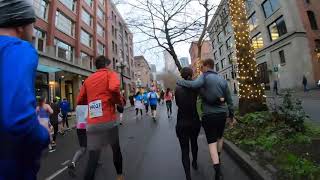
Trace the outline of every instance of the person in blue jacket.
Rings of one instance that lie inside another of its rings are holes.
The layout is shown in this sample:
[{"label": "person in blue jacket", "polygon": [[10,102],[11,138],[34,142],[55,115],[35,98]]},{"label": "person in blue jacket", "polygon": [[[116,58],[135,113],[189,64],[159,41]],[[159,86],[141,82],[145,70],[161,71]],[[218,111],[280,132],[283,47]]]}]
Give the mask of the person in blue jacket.
[{"label": "person in blue jacket", "polygon": [[49,130],[47,125],[41,125],[37,117],[36,112],[35,81],[38,62],[38,57],[37,52],[30,42],[32,41],[33,25],[36,19],[33,7],[30,1],[22,0],[0,0],[0,93],[0,180],[35,180],[37,177],[37,173],[40,167],[40,158],[42,150],[48,147],[49,141]]},{"label": "person in blue jacket", "polygon": [[70,130],[68,120],[68,114],[70,111],[70,104],[65,97],[61,103],[60,102],[60,107],[63,119],[63,127],[64,129],[66,125],[67,126],[67,130]]}]

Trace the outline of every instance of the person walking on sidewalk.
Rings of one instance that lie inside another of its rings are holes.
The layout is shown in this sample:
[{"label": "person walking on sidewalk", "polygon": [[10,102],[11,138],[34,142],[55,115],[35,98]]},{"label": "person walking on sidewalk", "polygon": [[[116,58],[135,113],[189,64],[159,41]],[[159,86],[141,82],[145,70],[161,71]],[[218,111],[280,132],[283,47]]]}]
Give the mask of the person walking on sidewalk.
[{"label": "person walking on sidewalk", "polygon": [[[211,59],[205,59],[200,70],[204,73],[194,81],[182,80],[178,80],[177,84],[184,87],[191,88],[195,89],[202,88],[200,92],[201,96],[203,113],[202,111],[202,125],[205,131],[206,136],[209,147],[211,158],[213,162],[215,171],[215,179],[218,180],[222,179],[222,174],[220,168],[220,154],[222,150],[223,142],[223,135],[227,117],[229,122],[235,123],[234,114],[234,110],[232,98],[228,85],[228,82],[225,80],[214,71],[214,61]],[[229,116],[226,115],[229,111]]]},{"label": "person walking on sidewalk", "polygon": [[278,81],[276,80],[274,80],[273,87],[273,92],[277,94],[275,95],[279,95],[278,90]]},{"label": "person walking on sidewalk", "polygon": [[87,149],[87,135],[86,130],[87,124],[88,110],[88,106],[86,105],[78,105],[76,108],[76,125],[77,131],[76,129],[79,145],[80,145],[80,149],[77,150],[68,166],[69,170],[69,175],[74,176],[75,176],[74,170],[75,170],[77,163],[84,154],[86,153]]},{"label": "person walking on sidewalk", "polygon": [[156,121],[156,114],[158,99],[159,98],[157,93],[156,92],[155,88],[153,89],[152,89],[150,93],[148,95],[148,100],[150,103],[151,111],[151,115],[154,121]]},{"label": "person walking on sidewalk", "polygon": [[[68,120],[68,114],[70,111],[70,105],[66,98],[65,97],[61,103],[60,102],[60,107],[63,118],[63,128],[67,130],[70,130]],[[67,128],[64,127],[66,126]]]},{"label": "person walking on sidewalk", "polygon": [[38,53],[32,44],[33,24],[36,20],[36,16],[32,5],[29,1],[23,0],[1,0],[0,3],[0,75],[0,164],[0,180],[35,180],[40,167],[40,160],[42,151],[49,145],[49,129],[47,124],[40,124],[36,114],[36,100],[34,88],[38,62]]},{"label": "person walking on sidewalk", "polygon": [[134,107],[134,97],[132,92],[129,97],[129,99],[131,107]]},{"label": "person walking on sidewalk", "polygon": [[123,119],[124,107],[125,109],[126,103],[126,99],[124,93],[123,93],[120,98],[121,98],[121,103],[119,104],[117,104],[117,110],[119,114],[119,124],[122,125]]},{"label": "person walking on sidewalk", "polygon": [[135,104],[136,114],[136,118],[138,118],[139,112],[140,110],[141,117],[142,119],[144,105],[143,102],[143,97],[141,92],[139,91],[138,91],[134,98]]},{"label": "person walking on sidewalk", "polygon": [[59,123],[58,117],[60,112],[60,108],[58,104],[57,105],[57,100],[58,99],[54,98],[52,103],[50,105],[53,111],[53,112],[50,117],[50,123],[53,127],[54,133],[52,139],[52,147],[56,147],[56,138],[58,133],[59,127],[58,129]]},{"label": "person walking on sidewalk", "polygon": [[[190,142],[191,144],[191,148],[193,160],[192,162],[192,166],[196,171],[198,168],[197,162],[198,150],[198,145],[197,141],[200,130],[201,125],[198,114],[197,109],[197,100],[198,94],[196,90],[191,89],[180,86],[177,86],[175,91],[176,103],[178,107],[177,121],[176,128],[176,134],[179,140],[181,149],[182,157],[182,161],[185,172],[186,178],[187,180],[191,180],[190,165],[190,159],[189,155],[190,149]],[[193,69],[186,67],[181,70],[181,77],[186,80],[192,80],[193,74]]]},{"label": "person walking on sidewalk", "polygon": [[303,75],[303,79],[302,83],[304,87],[304,92],[307,92],[308,90],[307,86],[308,82],[306,77],[307,76]]},{"label": "person walking on sidewalk", "polygon": [[84,82],[77,99],[77,105],[88,105],[87,134],[87,143],[89,154],[89,158],[86,169],[85,180],[94,180],[95,174],[102,148],[107,145],[111,145],[113,153],[113,160],[117,173],[117,180],[123,180],[124,176],[122,174],[122,156],[119,141],[119,133],[115,105],[121,103],[120,94],[120,81],[117,73],[106,67],[112,62],[104,56],[100,56],[96,58],[95,63],[97,71],[88,77]]},{"label": "person walking on sidewalk", "polygon": [[164,94],[165,94],[164,90],[161,90],[160,95],[160,101],[163,105],[164,103]]},{"label": "person walking on sidewalk", "polygon": [[172,107],[173,95],[170,88],[167,88],[167,90],[165,94],[164,95],[164,100],[166,104],[167,110],[168,118],[170,118],[172,114]]}]

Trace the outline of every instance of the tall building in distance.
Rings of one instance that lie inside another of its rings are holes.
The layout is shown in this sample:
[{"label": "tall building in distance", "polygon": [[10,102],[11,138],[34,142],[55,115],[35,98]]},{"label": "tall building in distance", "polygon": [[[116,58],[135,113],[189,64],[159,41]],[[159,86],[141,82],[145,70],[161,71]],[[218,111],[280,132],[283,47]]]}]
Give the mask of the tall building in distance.
[{"label": "tall building in distance", "polygon": [[[50,101],[55,97],[66,98],[74,109],[77,95],[82,83],[89,75],[95,71],[94,58],[100,55],[104,55],[112,59],[113,55],[110,51],[112,48],[111,42],[113,41],[108,33],[113,31],[107,29],[113,27],[109,24],[114,24],[117,29],[120,29],[120,24],[125,24],[115,9],[117,19],[113,19],[112,13],[114,8],[109,0],[33,0],[37,18],[35,25],[33,41],[35,47],[39,53],[39,63],[36,81],[36,96],[46,96]],[[132,75],[126,71],[132,72],[133,57],[132,48],[132,34],[125,26],[123,29],[116,32],[116,36],[126,37],[126,31],[128,37],[123,46],[117,41],[118,46],[115,51],[122,55],[121,50],[123,50],[124,56],[114,56],[121,62],[126,62],[129,58],[129,65],[126,66],[124,75],[128,76],[128,80]],[[128,50],[126,50],[126,42],[128,45]],[[130,56],[127,59],[126,55]],[[119,57],[126,57],[122,59]]]},{"label": "tall building in distance", "polygon": [[[211,42],[210,40],[206,40],[205,42],[204,40],[201,50],[201,58],[202,60],[210,58],[212,59],[213,57],[213,51],[212,47]],[[198,56],[198,52],[197,41],[193,42],[192,42],[189,49],[189,53],[191,58],[191,67],[195,72],[196,70],[196,66],[195,64],[197,60]]]},{"label": "tall building in distance", "polygon": [[189,67],[190,66],[189,61],[187,57],[181,57],[179,60],[180,63],[182,67]]},{"label": "tall building in distance", "polygon": [[[305,74],[311,87],[314,86],[319,63],[316,59],[316,43],[319,36],[319,30],[317,30],[315,25],[319,19],[313,18],[310,12],[311,6],[315,7],[320,2],[312,1],[302,1],[298,0],[288,1],[272,0],[256,1],[246,0],[248,22],[250,30],[250,36],[256,55],[256,60],[258,67],[258,74],[260,82],[265,84],[267,91],[273,87],[273,81],[277,81],[279,89],[285,89],[289,88],[296,89],[302,89],[302,79]],[[230,84],[236,84],[237,71],[235,51],[234,34],[228,14],[227,0],[222,0],[210,24],[209,33],[213,48],[213,55],[216,65],[216,71],[228,80]],[[314,14],[320,11],[312,11]],[[309,14],[310,18],[306,18]]]},{"label": "tall building in distance", "polygon": [[168,51],[164,51],[164,55],[165,67],[165,72],[171,72],[169,73],[179,74],[178,68],[177,67],[173,58]]},{"label": "tall building in distance", "polygon": [[137,89],[138,88],[149,88],[151,87],[152,79],[151,69],[147,61],[144,56],[135,56],[134,59],[135,66],[134,77]]}]

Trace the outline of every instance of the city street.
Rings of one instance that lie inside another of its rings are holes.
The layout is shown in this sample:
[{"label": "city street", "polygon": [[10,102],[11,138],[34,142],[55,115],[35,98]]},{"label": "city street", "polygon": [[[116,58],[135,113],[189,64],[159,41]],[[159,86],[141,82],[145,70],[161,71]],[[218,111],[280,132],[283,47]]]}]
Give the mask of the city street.
[{"label": "city street", "polygon": [[[135,119],[134,110],[128,109],[125,113],[125,121],[120,130],[120,138],[123,156],[125,180],[185,180],[184,172],[181,161],[181,154],[179,145],[175,133],[175,126],[176,122],[175,118],[168,119],[166,114],[165,105],[158,106],[158,122],[154,123],[149,116],[144,115],[142,119]],[[76,179],[83,179],[84,170],[86,165],[87,155],[79,162],[76,172],[77,176],[73,178],[69,175],[65,165],[69,162],[78,146],[76,134],[74,130],[63,137],[59,136],[57,140],[57,150],[51,153],[45,152],[42,158],[41,168],[38,177],[40,180],[53,179],[59,180]],[[198,159],[199,167],[199,171],[192,171],[193,180],[206,180],[213,179],[214,172],[212,164],[210,159],[205,137],[202,130],[198,140],[199,148],[199,155]],[[116,175],[115,169],[112,162],[112,154],[109,147],[103,151],[100,161],[103,164],[97,169],[96,176],[96,180],[115,179]],[[222,155],[223,169],[226,180],[230,180],[234,179],[241,180],[248,180],[250,179],[228,155],[225,151]],[[174,108],[174,114],[176,114],[176,108]]]}]

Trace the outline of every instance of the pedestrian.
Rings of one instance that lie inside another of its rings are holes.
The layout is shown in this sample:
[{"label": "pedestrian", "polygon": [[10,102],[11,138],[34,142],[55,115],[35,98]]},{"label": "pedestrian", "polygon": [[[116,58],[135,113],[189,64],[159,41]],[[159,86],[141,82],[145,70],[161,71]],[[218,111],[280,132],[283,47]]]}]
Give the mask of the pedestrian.
[{"label": "pedestrian", "polygon": [[[38,105],[36,108],[36,111],[40,124],[43,124],[44,126],[48,126],[51,131],[50,116],[52,113],[53,115],[53,111],[49,104],[46,103],[46,99],[45,97],[41,97],[39,100]],[[50,152],[54,152],[55,150],[56,149],[52,148],[52,143],[53,139],[50,132],[50,142],[52,142],[48,145],[49,151]]]},{"label": "pedestrian", "polygon": [[136,118],[138,118],[139,112],[140,110],[141,117],[142,119],[144,105],[143,102],[143,97],[141,92],[139,91],[138,91],[134,98],[135,102],[136,116]]},{"label": "pedestrian", "polygon": [[132,92],[129,97],[129,99],[131,107],[134,107],[134,97]]},{"label": "pedestrian", "polygon": [[167,88],[167,90],[165,94],[164,95],[164,100],[166,104],[167,110],[168,118],[170,118],[172,114],[172,107],[173,95],[170,88]]},{"label": "pedestrian", "polygon": [[65,97],[61,103],[60,102],[60,107],[63,118],[63,125],[62,123],[64,130],[70,131],[68,130],[72,130],[69,127],[68,118],[68,114],[70,111],[70,105],[66,98]]},{"label": "pedestrian", "polygon": [[121,103],[119,104],[117,104],[117,110],[119,114],[119,124],[122,125],[123,119],[124,108],[126,104],[126,101],[125,96],[123,93],[120,98],[121,98]]},{"label": "pedestrian", "polygon": [[154,121],[156,121],[156,114],[158,99],[159,97],[157,93],[156,92],[155,87],[148,95],[149,102],[151,107],[151,115]]},{"label": "pedestrian", "polygon": [[38,53],[31,43],[33,32],[33,24],[36,20],[36,16],[32,5],[29,1],[23,0],[1,0],[0,7],[0,70],[1,74],[0,89],[0,180],[35,180],[40,167],[40,160],[42,152],[48,145],[50,141],[49,136],[49,128],[47,124],[40,124],[37,117],[36,110],[36,100],[34,88],[34,84],[36,76],[38,61]]},{"label": "pedestrian", "polygon": [[[229,122],[235,123],[234,114],[234,110],[232,98],[228,85],[228,82],[220,76],[214,71],[214,61],[211,59],[205,59],[202,64],[201,71],[204,73],[194,81],[180,80],[176,81],[178,85],[189,88],[196,89],[202,88],[200,92],[201,96],[203,113],[202,111],[202,125],[205,131],[206,136],[209,147],[211,157],[215,171],[215,179],[218,180],[222,179],[222,175],[220,167],[220,154],[222,150],[223,142],[223,135],[227,117]],[[227,112],[229,112],[228,117]]]},{"label": "pedestrian", "polygon": [[307,86],[308,82],[306,77],[307,76],[303,75],[303,79],[302,83],[304,87],[304,92],[307,92],[308,90]]},{"label": "pedestrian", "polygon": [[117,180],[123,180],[124,178],[122,170],[122,156],[119,141],[119,133],[115,105],[121,103],[120,92],[120,81],[117,73],[106,67],[112,62],[104,56],[100,56],[96,58],[95,63],[97,71],[88,77],[84,82],[77,99],[77,105],[88,105],[89,112],[87,122],[87,145],[89,153],[89,158],[86,169],[85,180],[93,180],[95,176],[95,172],[97,167],[102,148],[107,145],[111,145],[113,153],[113,160],[117,173]]},{"label": "pedestrian", "polygon": [[160,100],[163,105],[164,103],[164,96],[165,92],[162,90],[161,89],[160,96]]},{"label": "pedestrian", "polygon": [[86,131],[88,112],[88,106],[86,105],[78,105],[76,108],[76,131],[78,139],[78,144],[79,142],[80,149],[77,150],[68,166],[70,175],[73,176],[75,175],[74,171],[76,167],[77,163],[84,154],[86,153],[87,149],[87,135]]},{"label": "pedestrian", "polygon": [[[192,162],[192,166],[196,171],[198,168],[197,160],[198,152],[198,145],[197,140],[200,130],[201,125],[198,114],[197,109],[197,100],[198,94],[196,90],[189,89],[181,86],[177,86],[175,91],[176,103],[178,107],[177,121],[176,128],[176,134],[179,140],[181,149],[182,157],[182,161],[185,172],[186,178],[187,180],[191,180],[190,167],[190,156],[189,158],[190,145],[191,143],[191,148],[193,160]],[[193,72],[191,68],[186,67],[181,70],[181,77],[186,80],[192,80]],[[187,101],[186,99],[187,96]]]},{"label": "pedestrian", "polygon": [[279,95],[278,90],[278,81],[276,80],[274,80],[273,87],[273,92],[277,94],[275,95]]},{"label": "pedestrian", "polygon": [[51,143],[53,147],[56,147],[56,138],[58,133],[59,119],[60,108],[58,104],[57,105],[57,100],[58,99],[54,98],[52,103],[50,105],[53,111],[53,112],[50,117],[50,123],[53,127],[54,133],[52,138],[52,142]]},{"label": "pedestrian", "polygon": [[148,116],[149,108],[149,102],[148,93],[149,95],[148,91],[145,91],[143,94],[143,100],[145,107],[146,113]]}]

